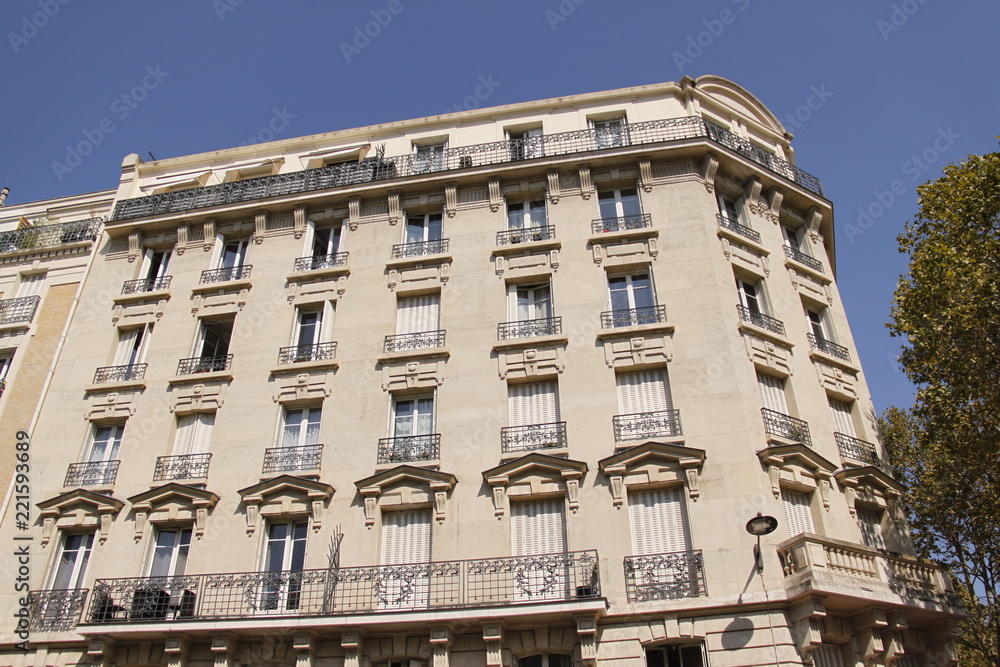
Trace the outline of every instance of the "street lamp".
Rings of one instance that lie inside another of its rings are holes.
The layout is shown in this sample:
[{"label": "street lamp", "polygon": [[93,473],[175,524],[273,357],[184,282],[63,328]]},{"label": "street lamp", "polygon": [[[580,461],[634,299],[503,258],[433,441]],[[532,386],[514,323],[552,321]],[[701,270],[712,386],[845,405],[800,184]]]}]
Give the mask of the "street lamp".
[{"label": "street lamp", "polygon": [[756,536],[757,540],[754,549],[754,554],[755,562],[758,574],[763,574],[763,561],[760,546],[760,537],[771,533],[775,531],[778,525],[778,521],[773,517],[761,514],[759,511],[756,516],[747,522],[745,527],[747,532],[752,535]]}]

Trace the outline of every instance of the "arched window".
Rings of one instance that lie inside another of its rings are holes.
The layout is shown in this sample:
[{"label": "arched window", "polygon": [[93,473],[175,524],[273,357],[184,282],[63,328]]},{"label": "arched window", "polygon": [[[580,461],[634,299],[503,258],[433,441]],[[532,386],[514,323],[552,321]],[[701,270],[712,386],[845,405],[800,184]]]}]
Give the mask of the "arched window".
[{"label": "arched window", "polygon": [[646,661],[647,667],[701,667],[705,665],[703,644],[668,644],[646,649]]}]

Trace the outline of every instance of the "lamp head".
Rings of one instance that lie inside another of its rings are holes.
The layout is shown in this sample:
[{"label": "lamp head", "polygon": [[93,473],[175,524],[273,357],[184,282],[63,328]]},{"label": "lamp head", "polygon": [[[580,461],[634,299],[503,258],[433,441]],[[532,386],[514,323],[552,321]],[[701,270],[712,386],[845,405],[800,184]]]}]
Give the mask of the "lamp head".
[{"label": "lamp head", "polygon": [[778,521],[773,517],[761,514],[758,511],[757,516],[748,521],[745,528],[748,533],[758,537],[772,533],[777,529]]}]

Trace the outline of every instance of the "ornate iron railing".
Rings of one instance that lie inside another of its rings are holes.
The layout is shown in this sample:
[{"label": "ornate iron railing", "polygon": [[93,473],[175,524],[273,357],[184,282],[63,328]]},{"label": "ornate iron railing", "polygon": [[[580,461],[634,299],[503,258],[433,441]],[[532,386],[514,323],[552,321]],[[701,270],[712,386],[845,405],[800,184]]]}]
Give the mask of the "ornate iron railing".
[{"label": "ornate iron railing", "polygon": [[297,272],[331,268],[345,266],[347,262],[349,253],[344,252],[339,253],[297,258],[294,262],[293,270]]},{"label": "ornate iron railing", "polygon": [[85,605],[88,589],[60,589],[58,590],[40,590],[30,591],[28,597],[29,623],[28,630],[42,632],[72,630],[78,624]]},{"label": "ornate iron railing", "polygon": [[0,253],[11,252],[24,249],[54,246],[62,244],[86,241],[94,241],[100,233],[104,218],[94,218],[75,222],[28,227],[4,232],[0,232]]},{"label": "ornate iron railing", "polygon": [[786,257],[809,267],[819,272],[823,272],[823,263],[807,254],[786,245],[783,246]]},{"label": "ornate iron railing", "polygon": [[32,321],[40,301],[41,297],[37,295],[33,296],[21,297],[10,299],[0,300],[0,324],[29,323]]},{"label": "ornate iron railing", "polygon": [[655,437],[674,437],[682,435],[681,423],[678,409],[665,410],[612,416],[615,441],[623,441]]},{"label": "ornate iron railing", "polygon": [[694,597],[707,595],[701,550],[624,557],[624,566],[627,598],[631,602],[636,602]]},{"label": "ornate iron railing", "polygon": [[551,240],[555,238],[555,225],[544,225],[517,229],[513,229],[497,232],[496,243],[499,246],[512,245],[536,241]]},{"label": "ornate iron railing", "polygon": [[387,353],[419,349],[444,347],[446,338],[446,330],[437,330],[433,331],[391,335],[385,337],[384,344],[384,352]]},{"label": "ornate iron railing", "polygon": [[167,275],[157,278],[151,278],[128,281],[124,282],[121,294],[128,295],[153,291],[168,289],[173,276]]},{"label": "ornate iron railing", "polygon": [[124,365],[98,368],[93,379],[93,384],[112,382],[129,381],[138,381],[143,379],[147,368],[146,362],[140,364]]},{"label": "ornate iron railing", "polygon": [[91,592],[86,624],[174,622],[253,617],[297,617],[346,615],[398,610],[437,610],[585,600],[601,597],[598,552],[587,551],[500,558],[312,570],[230,573],[123,579],[97,579]]},{"label": "ornate iron railing", "polygon": [[720,213],[715,215],[720,226],[757,243],[761,243],[761,237],[758,232],[733,220],[727,216]]},{"label": "ornate iron railing", "polygon": [[183,479],[203,479],[207,477],[212,453],[199,453],[183,455],[163,456],[157,458],[152,481],[165,481]]},{"label": "ornate iron railing", "polygon": [[278,364],[283,365],[303,362],[318,361],[326,361],[334,359],[336,355],[337,342],[327,342],[311,345],[294,346],[279,348]]},{"label": "ornate iron railing", "polygon": [[215,269],[202,271],[199,282],[199,284],[207,284],[238,280],[245,280],[250,278],[252,268],[252,264],[232,267]]},{"label": "ornate iron railing", "polygon": [[882,463],[878,456],[877,449],[874,444],[859,439],[836,431],[834,435],[838,446],[839,453],[842,458],[847,458],[871,465],[881,467]]},{"label": "ornate iron railing", "polygon": [[755,312],[738,303],[737,307],[742,321],[746,322],[783,336],[785,335],[785,329],[782,321],[759,312]]},{"label": "ornate iron railing", "polygon": [[614,328],[666,322],[666,311],[663,305],[623,309],[601,312],[602,328]]},{"label": "ornate iron railing", "polygon": [[427,241],[399,244],[393,246],[391,255],[393,259],[398,259],[445,253],[448,251],[449,243],[449,239],[436,239]]},{"label": "ornate iron railing", "polygon": [[652,226],[650,213],[635,215],[596,219],[592,220],[592,232],[596,234],[639,229],[648,228]]},{"label": "ornate iron railing", "polygon": [[556,335],[562,332],[561,316],[502,323],[498,324],[497,332],[498,340],[504,340],[549,335]]},{"label": "ornate iron railing", "polygon": [[503,453],[507,453],[554,448],[562,448],[567,446],[567,430],[565,421],[559,422],[505,427],[501,428],[501,448]]},{"label": "ornate iron railing", "polygon": [[438,460],[440,456],[440,434],[428,434],[424,435],[400,436],[380,439],[378,443],[377,464],[386,464],[432,460]]},{"label": "ornate iron railing", "polygon": [[812,333],[807,333],[807,337],[813,349],[846,361],[850,361],[850,354],[847,348],[831,341],[820,337]]},{"label": "ornate iron railing", "polygon": [[179,361],[176,374],[181,375],[221,371],[229,370],[233,357],[232,353],[227,355],[212,357],[198,357],[182,359]]},{"label": "ornate iron railing", "polygon": [[262,474],[273,474],[287,472],[314,470],[320,470],[323,446],[322,444],[300,446],[271,448],[266,449],[262,469]]},{"label": "ornate iron railing", "polygon": [[810,432],[807,422],[773,410],[761,408],[766,433],[779,437],[798,442],[810,447],[812,446]]},{"label": "ornate iron railing", "polygon": [[69,465],[64,481],[64,487],[77,487],[110,485],[114,484],[120,463],[119,459],[106,461],[75,463]]},{"label": "ornate iron railing", "polygon": [[[330,165],[324,167],[123,200],[116,203],[113,220],[150,216],[391,179],[437,171],[485,166],[521,160],[523,139],[451,148],[433,157],[412,154]],[[823,194],[819,180],[801,169],[715,124],[694,116],[648,121],[625,125],[615,132],[616,141],[608,141],[610,134],[605,130],[589,129],[532,137],[530,146],[538,155],[555,156],[615,148],[625,145],[638,145],[705,137],[745,157],[778,175],[819,195]]]}]

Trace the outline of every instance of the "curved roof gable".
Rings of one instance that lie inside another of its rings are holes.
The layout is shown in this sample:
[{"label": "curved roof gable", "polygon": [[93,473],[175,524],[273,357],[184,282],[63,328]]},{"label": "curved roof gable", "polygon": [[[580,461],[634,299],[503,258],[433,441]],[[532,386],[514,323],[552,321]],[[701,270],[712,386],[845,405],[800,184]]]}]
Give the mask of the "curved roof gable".
[{"label": "curved roof gable", "polygon": [[706,75],[696,78],[695,85],[698,90],[710,97],[720,105],[742,115],[751,118],[761,125],[781,136],[786,135],[786,130],[774,114],[756,97],[744,88],[733,82],[722,77],[711,75]]}]

